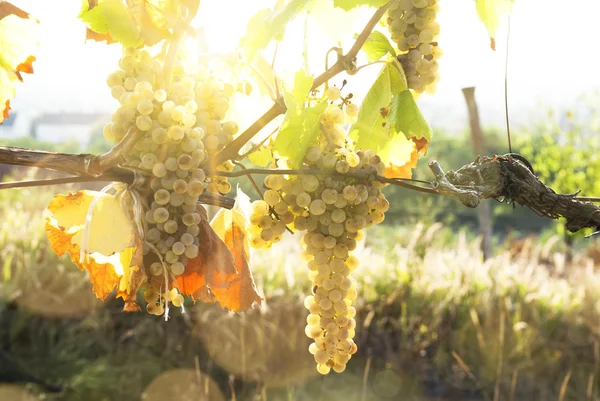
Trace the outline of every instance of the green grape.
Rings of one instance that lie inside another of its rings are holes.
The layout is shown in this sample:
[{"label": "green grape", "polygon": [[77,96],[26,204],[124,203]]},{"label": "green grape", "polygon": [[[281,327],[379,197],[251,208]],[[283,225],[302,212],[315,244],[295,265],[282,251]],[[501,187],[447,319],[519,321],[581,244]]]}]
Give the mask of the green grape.
[{"label": "green grape", "polygon": [[164,231],[169,234],[174,234],[178,229],[178,225],[176,221],[174,220],[169,220],[164,223]]},{"label": "green grape", "polygon": [[167,170],[164,164],[165,163],[158,163],[153,166],[152,171],[153,175],[159,178],[166,176],[167,172]]},{"label": "green grape", "polygon": [[194,165],[194,161],[192,157],[190,155],[186,154],[182,154],[178,157],[177,162],[177,164],[180,170],[190,170]]},{"label": "green grape", "polygon": [[328,100],[333,101],[339,100],[341,96],[341,92],[339,88],[335,87],[329,87],[326,92],[325,94],[328,99]]},{"label": "green grape", "polygon": [[181,242],[177,241],[179,242],[175,242],[172,247],[172,251],[175,255],[180,256],[178,255],[183,255],[186,249],[185,245]]},{"label": "green grape", "polygon": [[278,192],[274,190],[267,190],[263,195],[264,200],[269,206],[273,206],[280,202],[280,196]]},{"label": "green grape", "polygon": [[152,127],[152,120],[149,116],[141,115],[136,118],[136,127],[141,131],[147,131],[151,129]]},{"label": "green grape", "polygon": [[137,59],[136,61],[135,57],[129,56],[123,56],[119,61],[119,66],[122,70],[127,71],[133,71],[137,64]]},{"label": "green grape", "polygon": [[181,122],[185,113],[185,110],[183,106],[176,106],[171,110],[170,115],[173,120],[177,122]]},{"label": "green grape", "polygon": [[310,213],[317,216],[323,214],[326,210],[326,205],[324,201],[320,199],[315,199],[310,203],[309,208]]},{"label": "green grape", "polygon": [[122,76],[120,72],[114,72],[110,74],[109,74],[106,81],[107,85],[111,88],[115,86],[118,86],[123,85],[123,80]]},{"label": "green grape", "polygon": [[164,223],[167,221],[169,217],[169,213],[167,209],[162,207],[160,207],[154,210],[154,218],[157,223]]},{"label": "green grape", "polygon": [[165,189],[160,189],[154,193],[154,199],[158,205],[165,205],[169,203],[170,197],[170,192]]}]

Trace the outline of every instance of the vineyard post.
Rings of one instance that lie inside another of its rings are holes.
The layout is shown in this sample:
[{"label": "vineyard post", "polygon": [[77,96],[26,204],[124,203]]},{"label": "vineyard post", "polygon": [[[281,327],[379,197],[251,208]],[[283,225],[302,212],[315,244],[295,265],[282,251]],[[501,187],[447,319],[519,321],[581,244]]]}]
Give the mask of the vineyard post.
[{"label": "vineyard post", "polygon": [[[475,87],[467,87],[462,89],[463,94],[466,102],[469,118],[472,141],[475,155],[486,155],[484,137],[481,126],[478,109],[475,97]],[[478,209],[478,213],[479,231],[483,238],[482,246],[484,261],[491,257],[493,252],[492,243],[493,224],[492,220],[490,202],[489,200],[483,200]]]}]

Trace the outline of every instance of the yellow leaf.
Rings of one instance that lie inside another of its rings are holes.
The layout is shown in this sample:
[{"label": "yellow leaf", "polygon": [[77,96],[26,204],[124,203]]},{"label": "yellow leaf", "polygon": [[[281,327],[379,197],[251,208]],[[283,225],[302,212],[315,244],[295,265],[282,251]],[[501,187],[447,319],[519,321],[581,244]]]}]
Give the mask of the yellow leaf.
[{"label": "yellow leaf", "polygon": [[243,311],[251,308],[254,302],[260,303],[262,299],[257,292],[249,266],[250,260],[249,241],[247,237],[246,226],[246,218],[242,212],[234,208],[233,210],[221,209],[215,216],[211,222],[211,226],[217,234],[226,244],[233,257],[238,276],[235,280],[228,282],[226,286],[218,283],[210,287],[211,291],[222,306],[231,311]]},{"label": "yellow leaf", "polygon": [[[46,228],[52,249],[61,257],[67,251],[72,260],[80,269],[88,271],[94,292],[102,300],[119,284],[119,295],[124,298],[131,308],[135,308],[135,303],[131,304],[133,295],[145,279],[145,274],[140,274],[142,261],[141,242],[135,225],[123,210],[116,196],[93,191],[80,191],[75,194],[57,195],[48,206],[50,213],[46,220]],[[122,292],[120,283],[124,279]]]},{"label": "yellow leaf", "polygon": [[10,100],[15,97],[15,83],[19,81],[23,81],[22,73],[33,73],[32,63],[36,60],[33,54],[37,48],[38,42],[37,36],[38,32],[37,20],[33,18],[27,13],[7,2],[0,1],[0,111],[0,125],[7,116],[10,109]]},{"label": "yellow leaf", "polygon": [[[136,245],[137,230],[135,225],[129,218],[121,206],[119,201],[115,196],[93,191],[80,191],[75,194],[58,195],[49,203],[48,210],[53,213],[48,219],[51,224],[68,233],[74,233],[70,243],[82,246],[84,253],[89,254],[98,253],[109,256]],[[91,205],[95,198],[97,199],[88,225],[89,234],[84,237],[84,227],[87,215]]]}]

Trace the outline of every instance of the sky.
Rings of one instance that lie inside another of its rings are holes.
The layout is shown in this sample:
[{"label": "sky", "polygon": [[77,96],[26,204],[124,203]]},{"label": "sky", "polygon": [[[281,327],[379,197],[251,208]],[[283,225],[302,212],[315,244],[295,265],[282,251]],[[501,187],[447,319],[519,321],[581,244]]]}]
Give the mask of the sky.
[{"label": "sky", "polygon": [[[510,117],[513,125],[526,124],[541,116],[541,112],[552,106],[567,106],[578,96],[600,86],[600,58],[595,53],[595,44],[600,35],[600,25],[597,21],[600,11],[600,0],[570,0],[567,7],[562,0],[515,0],[511,22],[508,77]],[[32,13],[40,20],[41,41],[33,75],[17,86],[17,96],[13,103],[14,109],[25,115],[34,115],[45,112],[111,112],[118,106],[105,83],[105,77],[115,69],[120,53],[118,46],[84,41],[84,25],[76,18],[82,0],[41,1],[37,0],[12,0],[15,4]],[[507,23],[498,32],[496,52],[490,51],[486,29],[477,19],[473,0],[441,0],[439,19],[441,26],[440,42],[445,54],[440,61],[441,80],[436,95],[420,97],[419,105],[432,126],[459,132],[467,127],[466,109],[460,88],[474,85],[483,125],[504,126],[504,70],[506,51]],[[276,0],[203,0],[199,15],[194,24],[203,26],[212,52],[233,52],[245,30],[247,20],[255,11],[272,5]],[[316,74],[324,70],[325,52],[339,41],[347,48],[352,44],[352,34],[359,31],[374,10],[366,8],[355,9],[350,15],[331,8],[329,0],[318,0],[318,10],[308,21],[309,55],[310,72]],[[285,76],[302,67],[304,18],[300,18],[288,28],[284,42],[278,46],[275,67],[278,73]],[[360,100],[381,67],[375,65],[362,70],[358,76],[349,77],[348,89]],[[268,101],[254,103],[255,112],[268,108]],[[269,46],[264,56],[270,60],[274,46]],[[331,83],[341,84],[342,76]]]}]

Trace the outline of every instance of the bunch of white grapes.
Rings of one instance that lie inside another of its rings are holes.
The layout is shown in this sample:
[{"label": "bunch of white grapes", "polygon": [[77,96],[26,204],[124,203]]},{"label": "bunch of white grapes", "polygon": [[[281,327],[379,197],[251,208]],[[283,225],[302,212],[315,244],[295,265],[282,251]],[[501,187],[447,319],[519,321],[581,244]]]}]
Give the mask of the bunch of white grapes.
[{"label": "bunch of white grapes", "polygon": [[428,92],[433,94],[436,89],[436,83],[439,79],[438,68],[438,60],[443,54],[437,41],[440,31],[440,25],[436,21],[436,17],[439,10],[438,0],[393,0],[387,12],[387,23],[392,39],[397,45],[398,49],[401,53],[397,58],[402,65],[407,78],[408,87],[418,93]]},{"label": "bunch of white grapes", "polygon": [[226,194],[232,189],[228,180],[205,176],[205,168],[229,170],[233,167],[230,162],[220,166],[211,166],[211,157],[232,141],[238,129],[237,124],[231,121],[223,121],[229,108],[229,99],[234,93],[233,87],[220,81],[197,64],[188,65],[178,61],[173,70],[171,80],[167,86],[163,76],[163,63],[154,58],[145,50],[125,49],[119,64],[120,69],[110,74],[107,81],[113,96],[121,104],[112,117],[112,121],[103,128],[105,138],[116,143],[120,141],[130,129],[135,129],[143,133],[129,154],[125,156],[124,166],[145,171],[152,176],[145,215],[147,227],[144,240],[148,245],[145,249],[155,249],[146,256],[149,283],[159,283],[163,288],[147,287],[145,294],[148,313],[162,315],[167,299],[178,307],[184,300],[175,288],[167,293],[168,282],[183,274],[188,260],[198,257],[201,214],[197,210],[200,195],[205,191]]},{"label": "bunch of white grapes", "polygon": [[[263,184],[267,189],[263,196],[263,201],[253,202],[250,219],[249,234],[251,245],[258,249],[269,249],[272,245],[280,240],[284,232],[295,228],[294,224],[296,217],[304,215],[309,204],[303,204],[301,196],[299,205],[295,196],[304,191],[301,181],[298,181],[296,176],[289,176],[272,174],[266,177]],[[339,106],[330,104],[321,117],[321,135],[319,139],[319,146],[323,147],[340,146],[346,146],[346,134],[341,125],[355,120],[358,114],[358,108],[354,103],[344,102]],[[333,85],[325,93],[325,97],[332,102],[341,100],[341,90]],[[286,161],[282,167],[289,167]],[[277,164],[273,164],[271,168],[276,168]]]},{"label": "bunch of white grapes", "polygon": [[[273,174],[266,177],[264,184],[267,189],[262,200],[253,203],[250,229],[251,245],[258,248],[267,248],[279,240],[287,227],[294,231],[307,231],[302,240],[304,248],[303,257],[308,263],[309,275],[314,293],[305,299],[305,305],[310,313],[307,319],[306,335],[315,341],[308,348],[315,359],[318,371],[324,375],[332,371],[343,372],[351,356],[358,350],[353,340],[356,326],[356,311],[351,302],[357,298],[356,281],[349,275],[358,265],[358,259],[351,254],[361,237],[365,228],[382,222],[389,205],[380,189],[385,185],[366,177],[384,173],[385,166],[374,151],[355,151],[351,149],[343,131],[338,132],[340,119],[335,108],[329,108],[322,118],[322,134],[318,143],[308,149],[301,168],[318,172],[314,174],[287,175]],[[336,143],[331,144],[330,139],[335,139]],[[354,176],[346,177],[347,172]]]}]

